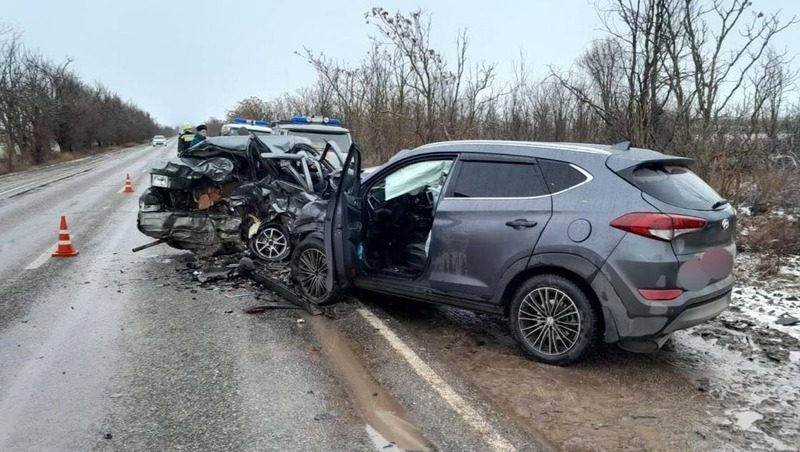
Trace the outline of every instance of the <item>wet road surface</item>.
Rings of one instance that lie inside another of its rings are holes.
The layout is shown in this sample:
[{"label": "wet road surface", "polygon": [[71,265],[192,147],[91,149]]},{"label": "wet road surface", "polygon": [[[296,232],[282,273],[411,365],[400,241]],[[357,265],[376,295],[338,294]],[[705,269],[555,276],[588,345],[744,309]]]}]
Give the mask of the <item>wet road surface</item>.
[{"label": "wet road surface", "polygon": [[[161,245],[135,254],[130,249],[151,240],[135,230],[138,195],[149,181],[145,171],[153,161],[174,155],[174,139],[166,149],[143,146],[0,179],[0,446],[0,450],[210,450],[341,451],[408,450],[477,451],[496,450],[708,450],[797,449],[800,393],[797,361],[773,362],[755,349],[750,355],[723,342],[751,341],[750,332],[740,332],[741,341],[720,321],[678,335],[672,348],[654,355],[635,355],[606,346],[584,363],[564,369],[527,360],[512,340],[502,319],[365,293],[327,309],[322,317],[287,308],[249,315],[246,310],[274,299],[271,295],[241,281],[201,284],[191,278],[198,261],[190,254]],[[50,259],[61,214],[67,215],[78,258]],[[126,172],[131,174],[136,194],[120,193]]]}]

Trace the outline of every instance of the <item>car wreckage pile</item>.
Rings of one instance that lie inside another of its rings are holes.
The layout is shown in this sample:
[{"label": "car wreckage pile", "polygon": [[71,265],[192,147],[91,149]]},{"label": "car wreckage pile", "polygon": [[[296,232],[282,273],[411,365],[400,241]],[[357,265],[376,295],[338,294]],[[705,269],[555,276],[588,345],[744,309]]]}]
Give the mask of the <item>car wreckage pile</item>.
[{"label": "car wreckage pile", "polygon": [[[342,166],[341,151],[331,142],[321,152],[307,138],[287,135],[277,136],[252,134],[248,136],[228,136],[212,137],[180,153],[178,157],[155,166],[151,170],[151,185],[140,197],[138,228],[144,234],[177,249],[189,250],[200,256],[210,256],[244,251],[248,247],[254,257],[267,262],[278,262],[288,259],[292,250],[292,235],[304,229],[294,221],[307,205],[312,214],[303,216],[310,219],[319,218],[325,213],[313,214],[315,202],[326,198],[332,190],[333,176]],[[314,224],[306,224],[305,228],[316,228]]]}]

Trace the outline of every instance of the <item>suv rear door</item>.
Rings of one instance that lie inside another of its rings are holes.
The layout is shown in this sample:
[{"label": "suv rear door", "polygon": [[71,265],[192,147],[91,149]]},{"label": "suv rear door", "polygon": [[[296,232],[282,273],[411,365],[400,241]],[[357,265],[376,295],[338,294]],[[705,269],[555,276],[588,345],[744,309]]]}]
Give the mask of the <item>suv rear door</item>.
[{"label": "suv rear door", "polygon": [[734,208],[706,183],[688,168],[687,162],[668,160],[664,161],[645,161],[618,171],[619,175],[641,190],[643,199],[662,213],[700,219],[705,222],[702,227],[683,230],[669,242],[676,256],[679,269],[677,276],[677,283],[680,288],[688,290],[697,290],[721,280],[730,278],[736,253],[735,241],[736,215]]},{"label": "suv rear door", "polygon": [[457,296],[474,299],[488,299],[495,293],[499,279],[510,265],[531,255],[552,211],[551,198],[536,160],[531,158],[486,154],[463,154],[457,161],[455,170],[435,213],[431,237],[429,283],[431,288]]},{"label": "suv rear door", "polygon": [[358,272],[357,264],[358,260],[358,253],[364,248],[361,240],[362,222],[362,203],[360,193],[361,152],[356,144],[351,144],[340,175],[337,187],[328,205],[325,222],[325,234],[324,238],[327,261],[330,267],[326,279],[326,286],[329,292],[337,285],[341,287],[347,287]]},{"label": "suv rear door", "polygon": [[701,253],[715,246],[726,247],[733,251],[736,221],[736,216],[733,207],[685,165],[668,162],[645,162],[623,173],[629,181],[642,191],[642,198],[661,212],[691,216],[704,219],[707,223],[702,230],[682,235],[672,241],[674,252],[679,256]]}]

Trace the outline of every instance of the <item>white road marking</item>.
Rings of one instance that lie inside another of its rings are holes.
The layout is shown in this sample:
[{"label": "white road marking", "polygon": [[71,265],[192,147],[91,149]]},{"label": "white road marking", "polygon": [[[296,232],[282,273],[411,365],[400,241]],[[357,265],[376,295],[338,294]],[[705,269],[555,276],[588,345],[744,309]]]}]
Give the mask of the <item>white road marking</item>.
[{"label": "white road marking", "polygon": [[397,445],[389,441],[385,438],[376,430],[367,423],[366,428],[367,434],[370,439],[378,452],[404,452]]},{"label": "white road marking", "polygon": [[358,313],[373,326],[389,343],[391,347],[401,355],[421,378],[425,380],[473,429],[477,431],[492,451],[500,451],[507,452],[516,451],[515,447],[498,433],[489,422],[484,419],[477,410],[470,405],[406,344],[381,320],[365,307],[359,307]]},{"label": "white road marking", "polygon": [[[23,269],[28,270],[37,269],[46,262],[51,256],[51,255],[56,249],[58,245],[58,240],[56,244],[51,247],[43,253],[27,266]],[[77,236],[74,234],[70,234],[70,235],[71,242]]]},{"label": "white road marking", "polygon": [[72,170],[62,172],[55,174],[57,175],[52,175],[46,176],[40,179],[14,187],[10,189],[0,192],[0,196],[17,191],[23,191],[29,188],[36,188],[37,184],[40,185],[46,185],[52,183],[61,179],[71,177],[86,170],[79,170],[73,174]]}]

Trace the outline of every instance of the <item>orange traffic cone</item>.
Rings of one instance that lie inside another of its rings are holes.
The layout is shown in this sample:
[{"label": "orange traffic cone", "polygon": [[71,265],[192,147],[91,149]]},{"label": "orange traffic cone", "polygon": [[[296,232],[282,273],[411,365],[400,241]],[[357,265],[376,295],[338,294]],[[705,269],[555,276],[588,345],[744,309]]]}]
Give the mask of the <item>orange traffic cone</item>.
[{"label": "orange traffic cone", "polygon": [[73,248],[67,226],[66,216],[62,215],[60,221],[60,228],[57,247],[56,251],[51,255],[55,257],[70,257],[78,255],[80,253]]},{"label": "orange traffic cone", "polygon": [[133,193],[134,191],[132,186],[132,182],[128,173],[126,176],[124,188],[123,192],[126,193]]}]

